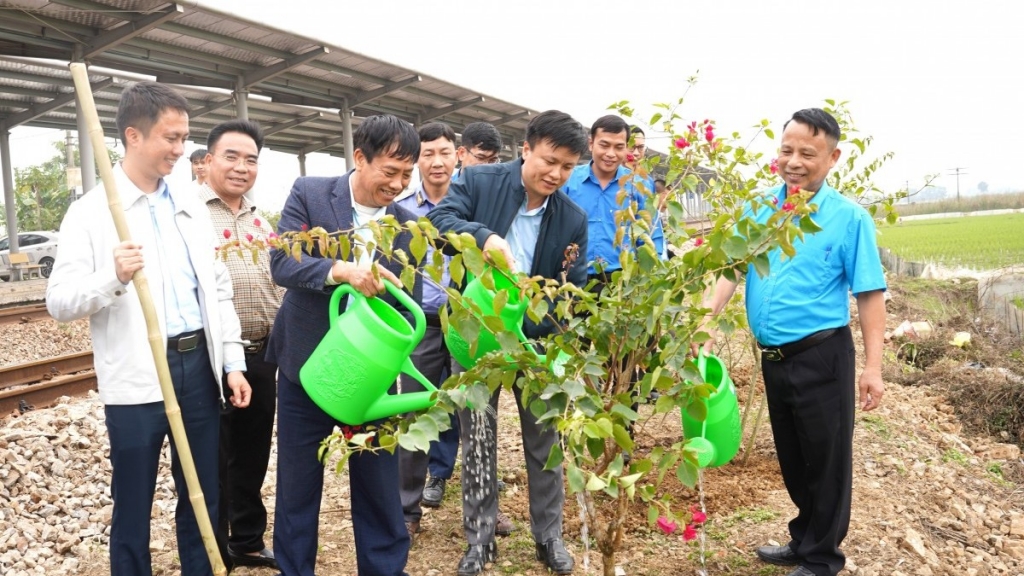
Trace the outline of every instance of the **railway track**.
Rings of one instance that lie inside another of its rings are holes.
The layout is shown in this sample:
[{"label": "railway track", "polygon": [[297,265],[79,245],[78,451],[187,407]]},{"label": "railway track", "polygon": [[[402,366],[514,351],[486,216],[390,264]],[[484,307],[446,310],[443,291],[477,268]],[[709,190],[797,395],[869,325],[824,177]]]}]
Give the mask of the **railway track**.
[{"label": "railway track", "polygon": [[83,352],[0,368],[0,415],[6,415],[24,405],[42,407],[50,404],[62,396],[79,396],[96,389],[97,383],[93,363],[93,351]]},{"label": "railway track", "polygon": [[[12,324],[29,322],[51,318],[47,311],[45,303],[36,303],[33,304],[9,307],[0,307],[0,324]],[[1,378],[0,382],[4,382]]]}]

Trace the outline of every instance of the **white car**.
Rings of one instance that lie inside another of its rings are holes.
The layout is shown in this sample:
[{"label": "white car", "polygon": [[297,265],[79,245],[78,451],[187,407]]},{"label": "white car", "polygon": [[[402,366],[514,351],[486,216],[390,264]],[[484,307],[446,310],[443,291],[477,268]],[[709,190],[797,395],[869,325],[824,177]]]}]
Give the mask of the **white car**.
[{"label": "white car", "polygon": [[[40,273],[42,277],[48,278],[52,270],[58,247],[58,233],[51,231],[27,231],[18,233],[19,247],[19,252],[28,255],[30,263],[41,265]],[[0,239],[0,280],[10,281],[10,267],[9,253],[10,249],[9,240],[6,236]]]}]

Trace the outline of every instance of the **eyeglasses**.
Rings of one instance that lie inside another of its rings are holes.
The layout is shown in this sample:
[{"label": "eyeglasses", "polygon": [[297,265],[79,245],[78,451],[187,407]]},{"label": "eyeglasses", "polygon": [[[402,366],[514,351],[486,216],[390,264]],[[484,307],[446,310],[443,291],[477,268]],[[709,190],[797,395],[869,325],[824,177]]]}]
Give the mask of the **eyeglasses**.
[{"label": "eyeglasses", "polygon": [[500,159],[499,155],[495,153],[494,154],[490,154],[474,152],[470,151],[470,153],[479,163],[484,164],[491,164],[498,163]]},{"label": "eyeglasses", "polygon": [[220,158],[232,165],[236,165],[240,162],[243,162],[247,168],[257,168],[259,164],[259,161],[258,157],[249,156],[245,157],[236,154],[230,153],[229,154],[217,155]]},{"label": "eyeglasses", "polygon": [[643,152],[646,150],[646,146],[642,144],[637,144],[639,145],[634,145],[631,149],[631,151],[636,152]]}]

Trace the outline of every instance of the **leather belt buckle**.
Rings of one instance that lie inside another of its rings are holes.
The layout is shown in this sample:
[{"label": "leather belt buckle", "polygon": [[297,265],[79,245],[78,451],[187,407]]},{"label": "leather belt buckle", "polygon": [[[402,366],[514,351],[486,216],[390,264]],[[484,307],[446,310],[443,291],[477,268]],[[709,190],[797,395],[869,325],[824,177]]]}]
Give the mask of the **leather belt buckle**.
[{"label": "leather belt buckle", "polygon": [[783,360],[784,356],[779,348],[762,348],[762,358],[772,362],[778,362]]},{"label": "leather belt buckle", "polygon": [[189,352],[194,350],[198,347],[200,332],[196,332],[191,334],[177,338],[176,345],[176,350],[181,353]]},{"label": "leather belt buckle", "polygon": [[249,344],[244,346],[244,354],[255,354],[260,352],[264,348],[265,339],[260,339],[262,340],[253,341]]}]

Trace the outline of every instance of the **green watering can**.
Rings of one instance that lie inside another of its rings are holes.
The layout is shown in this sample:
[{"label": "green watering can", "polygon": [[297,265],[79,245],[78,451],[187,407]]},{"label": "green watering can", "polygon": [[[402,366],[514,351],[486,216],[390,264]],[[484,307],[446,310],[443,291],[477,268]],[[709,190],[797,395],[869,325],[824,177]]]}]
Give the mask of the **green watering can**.
[{"label": "green watering can", "polygon": [[[494,291],[486,288],[479,278],[472,278],[467,284],[462,294],[463,298],[472,301],[480,308],[484,315],[493,315],[494,301],[498,292],[505,291],[508,295],[508,300],[499,316],[506,329],[516,334],[521,342],[527,343],[528,339],[523,332],[522,327],[527,308],[528,302],[522,299],[520,293],[515,287],[514,279],[493,268]],[[467,369],[472,368],[478,360],[488,353],[499,350],[500,346],[493,334],[486,330],[479,331],[475,356],[470,354],[471,345],[458,332],[452,323],[448,323],[448,329],[445,335],[446,346],[454,359],[463,367]]]},{"label": "green watering can", "polygon": [[[344,424],[353,425],[427,408],[434,404],[436,387],[414,367],[410,355],[425,333],[426,321],[422,309],[404,292],[386,280],[385,287],[399,302],[414,314],[415,328],[392,306],[379,298],[368,298],[347,284],[340,285],[332,295],[329,311],[330,325],[328,332],[300,370],[299,379],[310,398],[325,412]],[[387,393],[401,371],[424,385],[425,391],[400,394]],[[347,295],[352,297],[344,313],[338,314],[341,298]]]},{"label": "green watering can", "polygon": [[[494,290],[486,288],[479,278],[471,278],[463,292],[462,296],[478,305],[484,315],[494,315],[494,301],[498,292],[507,291],[508,299],[499,316],[506,329],[516,334],[519,340],[529,349],[534,350],[522,328],[528,303],[521,298],[520,292],[516,289],[514,280],[501,271],[492,268],[493,272]],[[453,324],[449,323],[445,338],[446,345],[453,358],[464,368],[470,369],[486,354],[500,349],[500,345],[493,334],[485,329],[478,333],[476,355],[470,355],[470,344],[458,332]],[[564,372],[564,365],[570,358],[565,352],[559,351],[551,361],[549,368],[560,377]],[[537,362],[541,365],[548,365],[547,355],[537,354]]]},{"label": "green watering can", "polygon": [[684,435],[689,441],[688,446],[698,453],[698,462],[701,467],[717,467],[726,464],[737,454],[741,440],[741,426],[736,391],[723,362],[718,357],[701,352],[697,358],[698,368],[704,381],[717,389],[705,401],[707,405],[707,417],[703,422],[693,419],[684,409],[682,416]]}]

